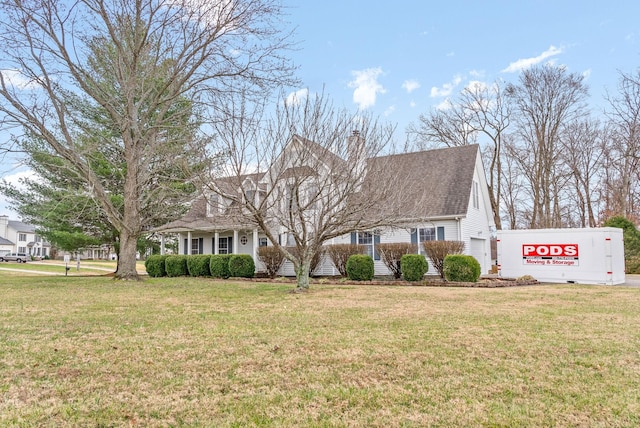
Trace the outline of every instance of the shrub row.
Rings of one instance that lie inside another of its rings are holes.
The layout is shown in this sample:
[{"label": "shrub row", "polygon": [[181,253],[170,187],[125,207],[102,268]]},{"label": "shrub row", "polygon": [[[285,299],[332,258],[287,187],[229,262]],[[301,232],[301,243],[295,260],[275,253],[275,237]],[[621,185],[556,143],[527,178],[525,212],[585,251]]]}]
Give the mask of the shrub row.
[{"label": "shrub row", "polygon": [[198,277],[210,277],[220,278],[239,277],[252,278],[255,274],[255,264],[253,258],[249,255],[245,254],[223,255],[210,255],[198,254],[196,255],[153,255],[147,258],[145,262],[145,267],[149,276],[154,277],[160,277],[164,276],[171,277],[187,276]]},{"label": "shrub row", "polygon": [[[473,256],[458,254],[444,256],[443,265],[443,271],[446,280],[457,282],[477,282],[481,273],[481,267],[479,263]],[[346,266],[347,276],[348,280],[365,281],[373,280],[374,275],[374,263],[372,258],[367,255],[357,254],[349,257]],[[424,256],[417,254],[406,254],[401,257],[401,267],[402,277],[407,281],[421,281],[428,270],[428,264]]]}]

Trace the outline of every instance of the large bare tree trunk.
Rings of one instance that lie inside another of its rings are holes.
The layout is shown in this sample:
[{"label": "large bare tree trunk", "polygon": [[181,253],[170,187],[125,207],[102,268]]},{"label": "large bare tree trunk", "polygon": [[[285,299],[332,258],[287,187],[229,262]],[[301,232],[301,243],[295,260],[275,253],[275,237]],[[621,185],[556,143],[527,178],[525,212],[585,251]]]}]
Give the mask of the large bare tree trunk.
[{"label": "large bare tree trunk", "polygon": [[115,275],[117,279],[128,280],[138,280],[139,276],[137,272],[136,260],[137,244],[137,240],[138,236],[134,234],[130,234],[125,228],[120,235],[120,247],[118,257],[118,263]]}]

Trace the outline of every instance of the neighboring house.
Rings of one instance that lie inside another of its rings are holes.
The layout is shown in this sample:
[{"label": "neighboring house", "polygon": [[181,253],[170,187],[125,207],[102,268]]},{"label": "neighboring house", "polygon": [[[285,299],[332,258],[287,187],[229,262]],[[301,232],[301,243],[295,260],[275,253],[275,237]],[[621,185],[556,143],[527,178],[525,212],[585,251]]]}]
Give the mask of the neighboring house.
[{"label": "neighboring house", "polygon": [[36,257],[44,257],[50,255],[50,244],[44,241],[40,235],[36,234],[34,226],[19,221],[9,220],[8,215],[0,216],[0,254],[5,254],[11,252],[24,253]]},{"label": "neighboring house", "polygon": [[58,249],[55,254],[55,259],[64,259],[64,257],[68,255],[75,261],[78,257],[82,260],[115,260],[115,254],[112,247],[106,243],[101,245],[89,246],[74,252],[69,252]]},{"label": "neighboring house", "polygon": [[[326,244],[355,243],[366,245],[367,253],[374,257],[376,275],[390,274],[380,259],[375,247],[381,243],[419,243],[430,240],[456,240],[465,242],[465,252],[475,257],[480,263],[483,273],[488,273],[491,267],[491,235],[495,228],[484,170],[478,145],[464,146],[408,153],[368,159],[365,169],[377,162],[385,162],[385,167],[396,172],[406,186],[397,192],[409,192],[401,210],[406,217],[401,227],[359,231],[332,240]],[[176,233],[179,237],[179,254],[249,254],[253,256],[259,271],[261,267],[257,257],[258,247],[269,245],[267,237],[239,213],[240,207],[227,204],[215,197],[201,197],[195,201],[185,216],[156,229],[160,233]],[[246,175],[245,183],[252,184],[258,198],[268,185],[265,174]],[[337,270],[327,258],[313,271],[317,275],[337,275]],[[288,262],[281,270],[281,274],[289,276],[295,273]],[[316,152],[320,156],[336,157],[318,145]],[[374,174],[366,174],[367,180],[377,183]],[[315,143],[294,136],[307,145]],[[424,253],[422,246],[418,245],[419,253]],[[435,273],[434,267],[430,266],[429,273]]]}]

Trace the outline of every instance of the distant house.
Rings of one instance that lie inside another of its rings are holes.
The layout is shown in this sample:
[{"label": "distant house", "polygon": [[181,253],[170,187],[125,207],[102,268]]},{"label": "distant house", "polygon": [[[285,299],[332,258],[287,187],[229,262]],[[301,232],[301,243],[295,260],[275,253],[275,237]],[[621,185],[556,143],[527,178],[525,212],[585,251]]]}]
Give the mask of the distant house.
[{"label": "distant house", "polygon": [[[400,154],[368,159],[367,166],[373,162],[384,161],[386,167],[397,173],[401,183],[407,183],[407,187],[397,191],[411,192],[401,208],[406,218],[401,227],[359,231],[333,239],[326,244],[355,243],[366,245],[367,253],[374,257],[376,276],[390,273],[379,258],[376,248],[380,243],[397,243],[402,242],[419,244],[424,241],[435,240],[449,240],[464,241],[466,253],[472,255],[479,261],[484,274],[491,269],[491,234],[495,228],[484,170],[478,145],[464,146]],[[183,254],[248,254],[253,256],[260,271],[256,250],[261,246],[270,245],[266,236],[249,221],[236,214],[238,207],[228,206],[212,197],[208,201],[202,197],[194,201],[186,215],[157,229],[161,233],[174,233],[179,235],[179,252]],[[245,185],[254,186],[256,197],[260,197],[268,183],[264,174],[252,174],[245,177]],[[334,275],[338,272],[329,260],[325,259],[313,273],[317,275]],[[316,150],[317,156],[336,156],[318,145]],[[291,264],[285,264],[280,273],[288,276],[294,274]],[[306,146],[316,144],[299,137],[293,137]],[[367,174],[367,180],[376,180],[375,174]],[[422,245],[418,245],[419,252],[423,253]],[[428,272],[436,273],[431,266]]]},{"label": "distant house", "polygon": [[36,257],[44,257],[50,255],[50,244],[44,241],[41,236],[36,233],[34,226],[24,223],[20,221],[10,220],[8,216],[4,215],[0,217],[0,255],[12,252],[23,253]]}]

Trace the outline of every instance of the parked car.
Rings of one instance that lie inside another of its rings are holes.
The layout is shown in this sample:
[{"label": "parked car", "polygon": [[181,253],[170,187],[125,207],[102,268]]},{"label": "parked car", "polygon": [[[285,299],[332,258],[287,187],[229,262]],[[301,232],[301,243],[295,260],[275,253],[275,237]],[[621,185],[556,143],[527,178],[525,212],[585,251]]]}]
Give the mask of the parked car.
[{"label": "parked car", "polygon": [[22,253],[10,253],[0,256],[0,262],[4,262],[15,261],[19,263],[26,263],[29,258],[28,254]]}]

